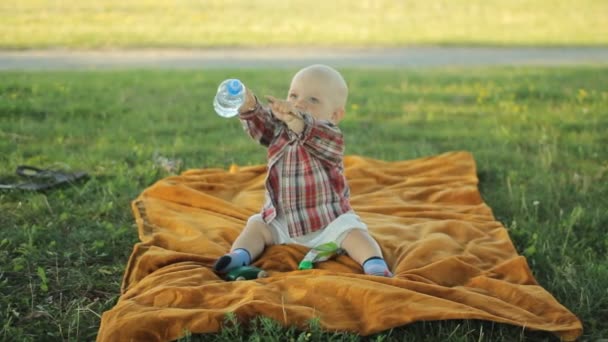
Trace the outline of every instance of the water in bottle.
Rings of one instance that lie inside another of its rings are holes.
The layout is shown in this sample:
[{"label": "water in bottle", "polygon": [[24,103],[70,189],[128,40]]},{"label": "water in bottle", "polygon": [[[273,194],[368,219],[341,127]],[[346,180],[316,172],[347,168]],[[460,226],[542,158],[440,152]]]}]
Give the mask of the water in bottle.
[{"label": "water in bottle", "polygon": [[214,99],[214,108],[217,114],[225,118],[236,116],[240,107],[245,101],[245,88],[241,81],[237,79],[227,79],[220,84],[218,88],[217,93]]}]

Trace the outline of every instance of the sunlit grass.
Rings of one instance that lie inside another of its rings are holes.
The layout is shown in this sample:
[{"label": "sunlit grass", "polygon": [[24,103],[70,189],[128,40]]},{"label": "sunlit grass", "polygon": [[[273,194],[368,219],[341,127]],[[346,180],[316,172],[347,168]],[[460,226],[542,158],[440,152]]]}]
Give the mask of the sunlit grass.
[{"label": "sunlit grass", "polygon": [[[182,160],[183,169],[264,163],[265,151],[248,139],[237,120],[222,119],[212,112],[211,101],[218,83],[227,75],[237,75],[257,93],[284,96],[293,70],[218,70],[210,71],[126,71],[100,72],[0,72],[0,178],[9,179],[19,164],[87,170],[93,178],[80,185],[42,193],[0,192],[0,340],[94,340],[99,326],[99,315],[116,303],[123,271],[137,235],[129,204],[144,188],[168,174],[155,164],[155,155]],[[346,152],[387,160],[403,160],[457,150],[472,151],[478,166],[481,193],[495,215],[507,228],[519,252],[526,256],[538,281],[585,323],[584,341],[608,336],[606,309],[608,305],[608,241],[605,230],[608,225],[608,111],[608,69],[597,67],[565,68],[507,68],[414,70],[342,70],[351,90],[347,116],[341,125],[346,137]],[[548,339],[550,335],[503,325],[477,321],[420,322],[373,337],[380,341],[388,338],[433,341],[455,341]],[[256,327],[237,327],[214,337],[218,340],[233,341],[233,336],[279,336],[305,339],[307,335],[291,330],[282,330],[263,320]],[[312,329],[312,335],[342,341],[357,340],[358,336],[326,334]]]},{"label": "sunlit grass", "polygon": [[35,48],[58,47],[80,48],[153,47],[278,46],[309,45],[316,46],[382,46],[463,44],[468,45],[606,45],[608,41],[608,2],[601,0],[540,0],[501,1],[497,0],[407,1],[345,1],[292,0],[279,2],[267,0],[251,1],[241,0],[175,1],[136,0],[72,1],[21,0],[0,2],[0,48]]}]

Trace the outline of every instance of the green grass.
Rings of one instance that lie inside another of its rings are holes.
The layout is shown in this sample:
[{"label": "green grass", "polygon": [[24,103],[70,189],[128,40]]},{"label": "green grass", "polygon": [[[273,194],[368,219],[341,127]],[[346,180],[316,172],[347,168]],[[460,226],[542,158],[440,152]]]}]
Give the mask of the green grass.
[{"label": "green grass", "polygon": [[211,0],[207,1],[179,0],[172,1],[138,0],[71,1],[67,0],[20,0],[0,2],[0,48],[11,49],[62,47],[75,48],[137,48],[182,47],[187,48],[229,46],[386,46],[421,45],[546,45],[554,46],[577,45],[595,46],[608,44],[608,2],[604,0],[502,0],[398,1],[388,0],[366,1],[346,1],[293,0],[280,2],[268,0]]},{"label": "green grass", "polygon": [[[284,95],[293,70],[219,70],[211,71],[117,71],[95,72],[0,72],[0,177],[9,178],[19,164],[87,170],[93,177],[85,183],[42,193],[0,191],[0,340],[94,340],[99,327],[100,315],[116,303],[123,270],[137,236],[129,204],[141,191],[168,173],[155,166],[154,155],[183,160],[183,168],[228,167],[232,162],[242,165],[264,163],[265,152],[246,137],[237,120],[222,119],[212,112],[211,101],[218,83],[227,76],[238,76],[259,94]],[[608,211],[608,67],[401,70],[343,70],[351,89],[347,118],[341,123],[346,136],[347,153],[388,160],[410,159],[455,150],[471,150],[478,164],[481,194],[507,228],[519,252],[526,256],[538,281],[584,322],[586,341],[608,336]],[[372,337],[376,340],[398,339],[447,341],[550,339],[552,335],[494,323],[474,321],[420,322]],[[236,327],[221,334],[201,337],[227,341],[251,336],[281,336],[301,341],[321,336],[339,341],[358,340],[355,335],[332,335],[311,327],[311,334],[276,327],[273,323],[262,319],[248,327]]]}]

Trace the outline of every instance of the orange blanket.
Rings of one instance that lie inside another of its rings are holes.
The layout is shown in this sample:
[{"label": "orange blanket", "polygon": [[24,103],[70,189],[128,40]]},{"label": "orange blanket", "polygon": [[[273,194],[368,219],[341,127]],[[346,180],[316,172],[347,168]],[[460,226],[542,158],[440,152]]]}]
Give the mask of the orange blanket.
[{"label": "orange blanket", "polygon": [[349,331],[367,335],[420,320],[483,319],[552,332],[566,340],[573,340],[583,332],[581,322],[535,281],[524,257],[518,255],[504,227],[496,220],[478,192],[475,162],[468,152],[457,152],[408,161],[388,162],[353,156],[345,158],[346,175],[352,190],[351,203],[382,247],[385,258],[395,275],[393,279],[363,275],[361,266],[345,255],[320,264],[316,270],[299,271],[296,266],[308,250],[296,245],[281,245],[269,247],[254,264],[268,271],[271,277],[254,281],[224,282],[209,269],[214,261],[228,250],[249,216],[259,211],[262,205],[265,166],[234,168],[229,171],[218,169],[189,170],[181,175],[161,180],[143,192],[132,204],[142,242],[135,245],[124,275],[121,297],[115,307],[103,314],[98,341],[142,340],[147,341],[178,339],[186,330],[196,333],[219,331],[227,313],[234,312],[241,321],[260,315],[270,317],[285,325],[306,326],[309,319],[319,317],[321,326],[330,331]]}]

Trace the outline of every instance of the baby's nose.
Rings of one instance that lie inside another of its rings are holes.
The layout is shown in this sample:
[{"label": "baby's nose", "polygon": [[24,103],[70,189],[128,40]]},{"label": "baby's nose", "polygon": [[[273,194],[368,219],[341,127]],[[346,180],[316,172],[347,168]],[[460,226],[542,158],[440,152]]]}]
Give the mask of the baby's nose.
[{"label": "baby's nose", "polygon": [[303,109],[305,106],[305,102],[302,100],[296,100],[295,104],[294,104],[297,109]]}]

